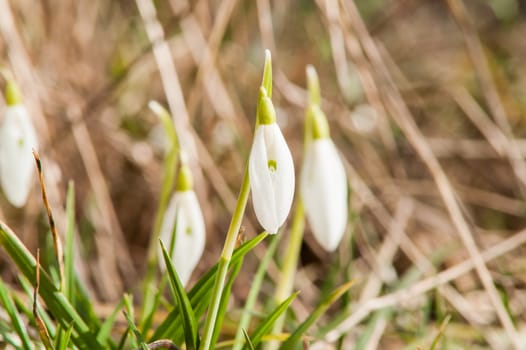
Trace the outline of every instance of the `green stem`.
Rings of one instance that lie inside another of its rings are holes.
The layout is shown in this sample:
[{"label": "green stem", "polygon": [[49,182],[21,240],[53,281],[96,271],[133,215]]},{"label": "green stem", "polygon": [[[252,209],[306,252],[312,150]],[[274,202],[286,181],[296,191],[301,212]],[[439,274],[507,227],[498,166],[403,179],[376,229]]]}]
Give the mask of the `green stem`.
[{"label": "green stem", "polygon": [[245,304],[241,318],[237,327],[237,331],[232,350],[241,350],[244,344],[245,337],[243,331],[247,330],[250,323],[251,317],[255,303],[261,287],[262,283],[267,271],[267,268],[276,250],[280,236],[274,235],[270,244],[259,266],[255,276],[252,282],[251,288]]},{"label": "green stem", "polygon": [[216,276],[212,294],[212,301],[207,314],[204,331],[203,340],[200,349],[207,350],[211,348],[212,339],[218,311],[230,262],[236,243],[250,192],[250,182],[248,174],[248,167],[246,167],[244,173],[242,185],[237,201],[227,234],[221,257],[218,263],[218,269]]},{"label": "green stem", "polygon": [[[277,306],[279,304],[289,297],[292,292],[294,279],[295,277],[304,231],[305,222],[303,202],[298,199],[295,211],[290,237],[285,255],[286,256],[280,276],[275,294],[275,302]],[[277,334],[282,332],[286,317],[286,313],[284,313],[275,321],[273,328],[272,333]],[[266,350],[272,350],[277,349],[279,345],[279,341],[271,341],[267,343]]]},{"label": "green stem", "polygon": [[[153,301],[154,295],[151,293],[153,289],[149,288],[155,277],[158,262],[157,253],[160,231],[164,218],[165,212],[172,194],[175,178],[178,160],[179,146],[179,142],[176,130],[169,113],[162,106],[155,102],[150,102],[150,107],[159,118],[165,131],[170,147],[165,157],[163,168],[163,178],[161,192],[158,207],[155,218],[154,225],[148,248],[147,263],[146,272],[143,284],[144,296],[144,301],[143,305],[147,305]],[[144,326],[149,310],[142,310],[141,320],[140,324]]]}]

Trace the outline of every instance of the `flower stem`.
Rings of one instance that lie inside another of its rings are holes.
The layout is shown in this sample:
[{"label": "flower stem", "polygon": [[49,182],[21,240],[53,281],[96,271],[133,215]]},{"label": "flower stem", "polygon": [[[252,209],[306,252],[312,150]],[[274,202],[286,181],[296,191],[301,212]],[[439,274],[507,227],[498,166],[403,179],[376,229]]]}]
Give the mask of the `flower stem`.
[{"label": "flower stem", "polygon": [[223,250],[219,262],[212,294],[211,304],[208,311],[205,324],[203,339],[200,349],[205,350],[210,350],[215,325],[220,302],[224,287],[229,265],[236,243],[250,192],[250,184],[247,166],[244,173],[243,180],[241,188],[227,234]]},{"label": "flower stem", "polygon": [[[300,251],[301,245],[303,238],[305,222],[304,213],[304,209],[302,201],[298,199],[296,206],[290,237],[285,255],[286,259],[285,259],[278,283],[274,298],[277,305],[285,300],[292,292]],[[281,333],[285,322],[286,313],[284,313],[278,318],[274,324],[272,332],[274,334]],[[266,345],[266,350],[273,350],[277,349],[279,345],[279,341],[271,341]]]}]

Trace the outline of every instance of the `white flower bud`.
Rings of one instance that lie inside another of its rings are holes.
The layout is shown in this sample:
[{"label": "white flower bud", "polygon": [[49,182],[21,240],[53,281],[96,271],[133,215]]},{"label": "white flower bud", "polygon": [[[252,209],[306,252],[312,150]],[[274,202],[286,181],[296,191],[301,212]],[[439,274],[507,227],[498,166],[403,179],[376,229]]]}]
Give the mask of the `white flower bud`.
[{"label": "white flower bud", "polygon": [[[187,190],[185,191],[176,191],[173,196],[166,210],[160,234],[160,238],[169,251],[173,235],[175,229],[175,243],[172,255],[172,261],[181,281],[183,285],[187,284],[204,251],[206,238],[204,218],[199,205],[196,194],[193,190]],[[163,257],[161,247],[158,251],[160,269],[164,271],[166,268]]]},{"label": "white flower bud", "polygon": [[21,104],[7,105],[3,123],[0,128],[0,182],[4,193],[9,202],[16,207],[21,207],[25,205],[32,182],[33,174],[35,170],[35,162],[33,157],[32,150],[37,148],[37,137],[31,120],[25,107]]},{"label": "white flower bud", "polygon": [[334,144],[330,138],[316,139],[309,143],[306,150],[304,163],[301,175],[301,192],[307,218],[316,239],[325,250],[334,251],[342,239],[345,229],[348,215],[347,190],[347,179],[343,165]]},{"label": "white flower bud", "polygon": [[281,131],[277,124],[275,122],[268,124],[263,124],[259,125],[255,133],[254,140],[249,159],[249,174],[252,196],[252,200],[256,216],[263,228],[269,233],[275,234],[288,216],[293,199],[295,182],[294,166],[292,156]]}]

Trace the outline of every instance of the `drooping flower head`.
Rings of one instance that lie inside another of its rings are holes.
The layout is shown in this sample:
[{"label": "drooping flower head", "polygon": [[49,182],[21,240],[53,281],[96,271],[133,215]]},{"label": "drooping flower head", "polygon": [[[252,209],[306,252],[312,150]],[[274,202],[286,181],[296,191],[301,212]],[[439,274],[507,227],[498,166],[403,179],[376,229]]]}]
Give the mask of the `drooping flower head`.
[{"label": "drooping flower head", "polygon": [[16,85],[13,81],[9,80],[6,87],[6,101],[7,105],[4,116],[4,119],[0,128],[0,182],[4,193],[9,202],[16,207],[21,207],[25,205],[31,187],[35,165],[32,150],[37,148],[37,137],[30,117],[25,107],[22,103],[20,93]]},{"label": "drooping flower head", "polygon": [[[160,233],[160,238],[171,254],[173,264],[183,285],[187,284],[204,251],[206,237],[204,219],[197,197],[193,189],[193,181],[190,169],[184,160],[179,172],[176,186],[176,190],[170,201],[165,213],[163,222]],[[160,268],[164,271],[166,267],[163,260],[161,248],[158,249]]]},{"label": "drooping flower head", "polygon": [[271,100],[271,88],[272,84],[271,73],[270,54],[267,50],[267,53],[263,83],[260,89],[257,111],[257,126],[249,159],[249,174],[253,205],[257,219],[266,231],[273,234],[277,233],[278,229],[282,226],[290,211],[294,193],[295,180],[293,159],[283,135],[276,121],[276,113]]},{"label": "drooping flower head", "polygon": [[319,105],[319,90],[316,73],[312,67],[308,67],[307,70],[311,99],[306,118],[306,140],[305,157],[301,175],[301,193],[307,218],[316,239],[325,250],[334,251],[342,239],[347,222],[348,212],[348,200],[347,177],[336,147],[330,137],[328,122]]}]

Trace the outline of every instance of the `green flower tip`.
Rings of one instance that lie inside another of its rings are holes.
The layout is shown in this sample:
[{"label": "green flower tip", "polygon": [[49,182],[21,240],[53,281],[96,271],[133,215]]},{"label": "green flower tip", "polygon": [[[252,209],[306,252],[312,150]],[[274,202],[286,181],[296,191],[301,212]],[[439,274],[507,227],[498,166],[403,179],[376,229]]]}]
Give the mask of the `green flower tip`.
[{"label": "green flower tip", "polygon": [[265,52],[265,60],[263,76],[262,85],[266,90],[267,94],[269,98],[272,98],[272,67],[271,54],[270,50],[266,49]]},{"label": "green flower tip", "polygon": [[6,85],[5,96],[7,105],[10,106],[16,105],[21,103],[22,101],[21,94],[19,89],[15,82],[12,80],[8,80]]},{"label": "green flower tip", "polygon": [[276,113],[272,102],[270,98],[267,93],[267,90],[262,86],[260,90],[258,101],[257,114],[257,123],[260,125],[265,125],[272,124],[276,122]]},{"label": "green flower tip", "polygon": [[319,139],[330,138],[330,134],[329,125],[327,119],[325,115],[319,106],[320,105],[311,105],[307,111],[307,122],[310,127],[311,136],[313,140]]},{"label": "green flower tip", "polygon": [[190,169],[186,162],[182,161],[182,163],[178,176],[176,186],[176,191],[179,192],[189,191],[193,190],[193,177]]},{"label": "green flower tip", "polygon": [[306,70],[307,80],[307,84],[309,95],[309,104],[314,105],[319,105],[321,100],[320,91],[319,81],[317,73],[315,69],[312,65],[307,65]]}]

